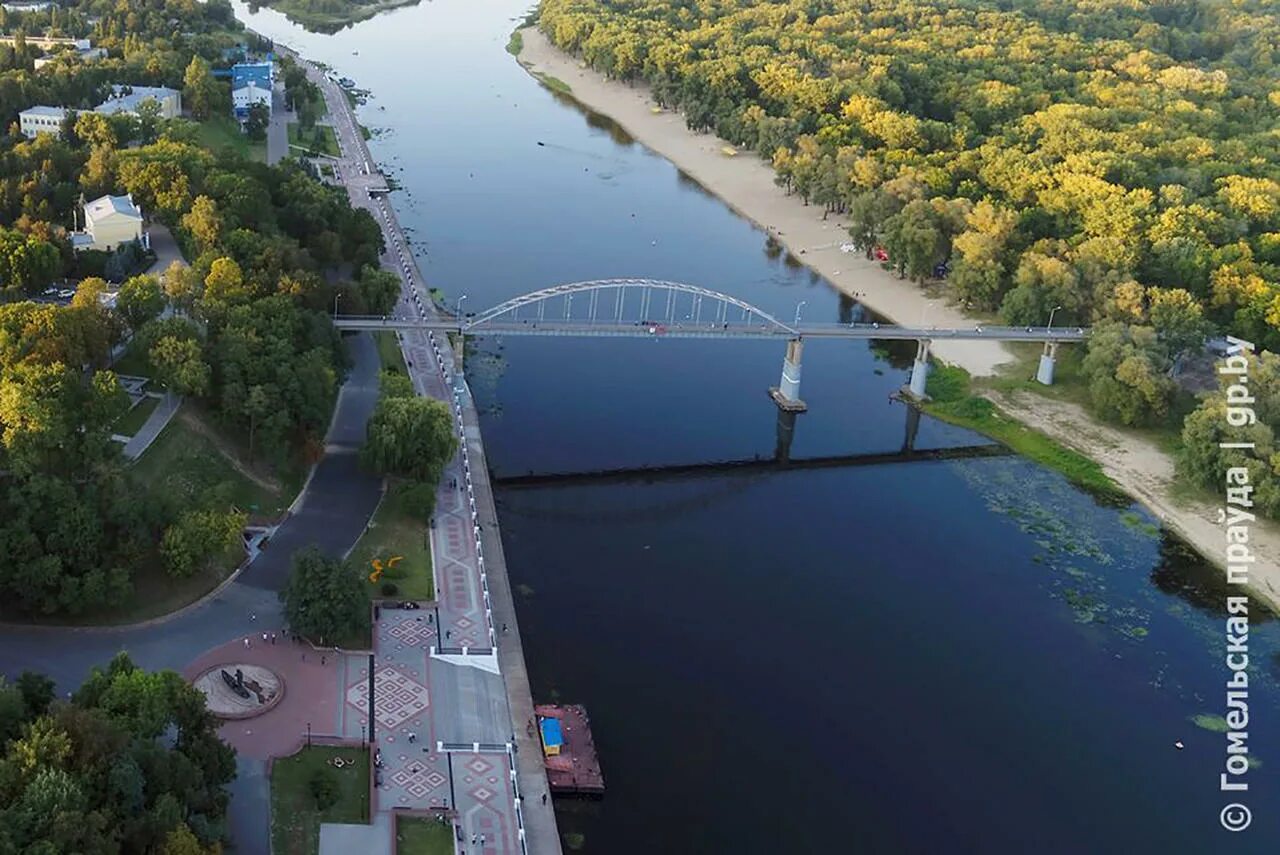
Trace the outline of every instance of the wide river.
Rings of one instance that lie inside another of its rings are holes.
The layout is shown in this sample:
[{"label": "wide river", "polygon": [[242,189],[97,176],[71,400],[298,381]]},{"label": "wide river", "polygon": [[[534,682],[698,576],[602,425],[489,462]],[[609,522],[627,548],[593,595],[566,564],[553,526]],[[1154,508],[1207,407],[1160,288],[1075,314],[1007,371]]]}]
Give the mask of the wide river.
[{"label": "wide river", "polygon": [[[587,705],[609,790],[602,802],[561,804],[560,830],[579,851],[597,853],[1277,852],[1280,846],[1280,632],[1275,621],[1256,621],[1251,636],[1250,791],[1233,800],[1217,790],[1227,743],[1205,718],[1225,713],[1224,588],[1214,570],[1161,534],[1141,507],[1104,507],[1051,472],[1014,457],[500,490],[501,525],[535,697]],[[329,35],[309,34],[273,12],[236,7],[243,21],[372,90],[359,116],[374,132],[371,152],[403,189],[392,196],[429,283],[475,310],[553,284],[619,276],[672,279],[722,290],[789,319],[802,299],[809,321],[847,320],[860,310],[806,270],[766,251],[764,235],[620,131],[542,88],[503,49],[527,2],[435,0]],[[482,411],[487,452],[497,476],[773,456],[779,417],[765,390],[778,380],[781,344],[719,341],[510,339],[481,342],[467,370]],[[802,392],[811,409],[796,421],[792,458],[897,451],[906,440],[907,412],[887,397],[906,380],[903,354],[876,353],[864,343],[818,342],[807,348]],[[925,418],[914,441],[917,448],[972,445],[983,439]],[[1253,828],[1235,836],[1219,828],[1219,810],[1235,799],[1254,810]]]}]

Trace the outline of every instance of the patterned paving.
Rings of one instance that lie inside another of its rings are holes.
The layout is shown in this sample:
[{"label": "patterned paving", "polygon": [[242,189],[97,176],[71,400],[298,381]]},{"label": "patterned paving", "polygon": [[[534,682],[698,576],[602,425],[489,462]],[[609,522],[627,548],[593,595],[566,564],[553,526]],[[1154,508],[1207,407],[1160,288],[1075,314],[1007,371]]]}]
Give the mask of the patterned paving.
[{"label": "patterned paving", "polygon": [[[426,687],[393,667],[384,666],[375,672],[374,678],[376,695],[375,718],[379,726],[386,729],[395,729],[408,720],[423,713],[429,707],[429,694]],[[363,679],[348,687],[346,694],[347,702],[362,712],[368,711],[369,682]]]},{"label": "patterned paving", "polygon": [[428,622],[431,617],[425,618],[419,616],[401,620],[393,623],[387,631],[389,635],[401,643],[401,649],[406,646],[417,647],[426,647],[433,643],[436,633],[434,623]]}]

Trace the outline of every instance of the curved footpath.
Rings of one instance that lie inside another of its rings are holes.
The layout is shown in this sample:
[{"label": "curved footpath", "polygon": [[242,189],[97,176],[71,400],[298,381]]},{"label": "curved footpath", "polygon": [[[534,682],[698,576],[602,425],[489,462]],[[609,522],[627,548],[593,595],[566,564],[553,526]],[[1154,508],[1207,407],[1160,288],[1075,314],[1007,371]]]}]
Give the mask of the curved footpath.
[{"label": "curved footpath", "polygon": [[[838,247],[849,239],[840,214],[823,218],[821,206],[806,206],[798,196],[786,196],[774,183],[772,166],[749,151],[726,157],[727,140],[689,130],[682,114],[658,108],[644,83],[632,86],[608,79],[557,48],[535,27],[524,27],[518,62],[534,76],[548,75],[569,84],[571,97],[586,108],[611,118],[639,142],[665,158],[738,213],[766,231],[833,286],[890,319],[912,326],[967,327],[974,320],[943,300],[930,298],[915,286],[904,283],[858,253],[842,253]],[[1172,456],[1141,436],[1095,422],[1082,407],[1028,394],[991,397],[1012,416],[1100,463],[1107,475],[1212,563],[1225,569],[1225,534],[1218,516],[1221,505],[1200,500],[1184,501],[1173,498],[1174,464]],[[1280,614],[1280,526],[1260,520],[1253,524],[1249,544],[1256,558],[1249,587]],[[990,375],[1014,356],[998,342],[971,343],[939,340],[932,345],[935,355],[978,376]]]},{"label": "curved footpath", "polygon": [[[382,480],[357,469],[355,451],[363,440],[365,426],[377,397],[378,356],[371,337],[363,334],[349,339],[353,366],[341,390],[327,438],[327,455],[317,466],[299,498],[298,510],[282,524],[271,544],[236,579],[203,602],[168,621],[153,621],[133,627],[0,626],[0,673],[15,675],[26,669],[42,672],[54,679],[61,693],[78,687],[94,665],[105,665],[117,652],[126,651],[139,666],[149,670],[170,669],[180,672],[193,660],[213,648],[284,625],[276,592],[286,579],[292,550],[314,543],[330,554],[343,555],[361,535],[379,500]],[[229,826],[238,854],[269,853],[270,823],[269,785],[264,761],[242,755],[237,758],[238,775],[230,788]]]}]

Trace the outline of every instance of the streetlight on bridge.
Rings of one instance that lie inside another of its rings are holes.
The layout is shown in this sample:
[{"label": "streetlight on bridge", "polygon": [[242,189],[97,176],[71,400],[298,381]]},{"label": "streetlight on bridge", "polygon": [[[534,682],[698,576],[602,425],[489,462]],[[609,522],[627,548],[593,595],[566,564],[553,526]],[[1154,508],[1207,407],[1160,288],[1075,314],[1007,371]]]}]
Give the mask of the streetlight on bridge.
[{"label": "streetlight on bridge", "polygon": [[462,312],[462,305],[468,295],[464,294],[459,297],[457,304],[457,312],[459,320],[463,320],[464,316]]},{"label": "streetlight on bridge", "polygon": [[795,312],[793,323],[793,326],[798,326],[800,322],[802,308],[807,304],[807,300],[801,300],[797,305]]},{"label": "streetlight on bridge", "polygon": [[1049,318],[1048,324],[1046,328],[1046,332],[1050,332],[1052,327],[1053,319],[1055,312],[1064,308],[1060,305],[1054,307],[1051,311]]}]

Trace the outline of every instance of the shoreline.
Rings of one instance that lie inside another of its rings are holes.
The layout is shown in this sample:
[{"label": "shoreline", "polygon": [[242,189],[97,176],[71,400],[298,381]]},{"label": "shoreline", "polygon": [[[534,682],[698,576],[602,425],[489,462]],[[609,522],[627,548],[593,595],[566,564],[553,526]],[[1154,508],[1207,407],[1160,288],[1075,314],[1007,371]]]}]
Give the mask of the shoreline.
[{"label": "shoreline", "polygon": [[[939,299],[929,297],[915,284],[899,279],[859,253],[842,253],[838,245],[848,239],[841,215],[822,216],[821,207],[806,206],[796,195],[788,196],[773,183],[774,170],[751,151],[725,155],[729,143],[713,135],[689,131],[681,114],[656,107],[645,84],[630,85],[607,79],[552,44],[534,25],[517,28],[521,43],[516,59],[531,76],[618,124],[641,145],[662,156],[735,212],[778,240],[793,255],[838,290],[895,322],[908,323],[919,317],[921,326],[965,327],[975,320]],[[1211,563],[1225,571],[1225,533],[1216,516],[1221,507],[1199,499],[1178,502],[1173,496],[1174,458],[1148,441],[1094,421],[1081,407],[1036,396],[987,394],[1008,415],[1095,461],[1130,496]],[[1260,520],[1253,524],[1250,545],[1257,559],[1247,588],[1280,616],[1280,525]],[[936,356],[978,377],[994,375],[998,367],[1015,359],[1013,352],[996,342],[952,342],[937,340],[931,347]],[[567,84],[567,92],[544,78]]]}]

